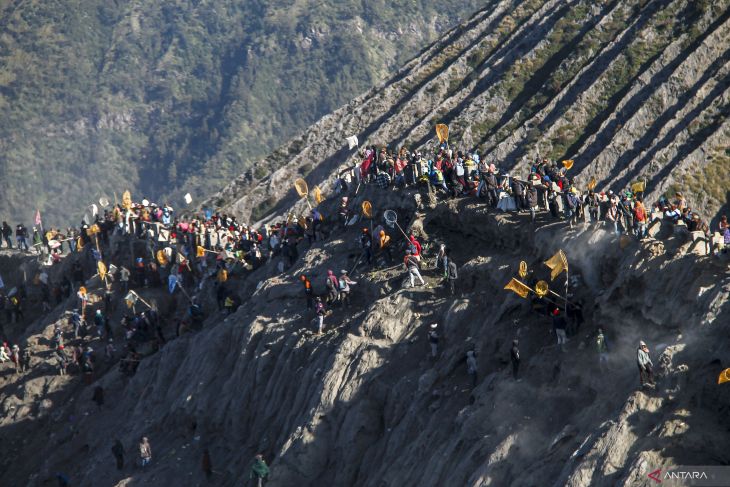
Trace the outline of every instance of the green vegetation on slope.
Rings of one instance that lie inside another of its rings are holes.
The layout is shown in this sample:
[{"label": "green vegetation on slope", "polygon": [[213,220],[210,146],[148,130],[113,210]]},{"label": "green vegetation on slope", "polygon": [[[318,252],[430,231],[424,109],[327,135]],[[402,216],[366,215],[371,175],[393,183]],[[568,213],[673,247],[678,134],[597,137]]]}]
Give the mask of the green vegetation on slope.
[{"label": "green vegetation on slope", "polygon": [[480,4],[475,0],[442,3],[431,0],[318,1],[310,0],[235,0],[142,2],[138,0],[26,0],[22,2],[0,2],[0,178],[3,182],[0,213],[5,218],[29,220],[36,206],[46,213],[49,221],[79,217],[83,208],[103,194],[110,196],[121,186],[128,185],[134,192],[179,199],[187,190],[202,198],[245,170],[250,162],[384,78],[458,20],[467,18]]}]

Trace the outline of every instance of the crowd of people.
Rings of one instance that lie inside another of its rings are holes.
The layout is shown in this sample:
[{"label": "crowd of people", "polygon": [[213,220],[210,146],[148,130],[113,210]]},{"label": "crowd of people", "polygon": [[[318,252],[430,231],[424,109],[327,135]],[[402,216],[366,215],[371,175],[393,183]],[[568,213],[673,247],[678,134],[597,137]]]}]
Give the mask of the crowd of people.
[{"label": "crowd of people", "polygon": [[[652,218],[661,218],[674,223],[683,222],[690,231],[703,231],[709,238],[710,228],[678,192],[671,201],[663,197],[647,208],[641,191],[626,188],[597,192],[593,181],[583,190],[569,174],[569,167],[542,158],[528,165],[524,179],[509,174],[475,155],[441,146],[428,158],[417,152],[369,147],[362,152],[362,160],[354,169],[339,175],[334,186],[339,199],[339,214],[326,218],[320,205],[299,216],[291,214],[274,224],[248,225],[225,213],[209,211],[179,214],[168,204],[158,205],[147,200],[114,204],[74,228],[42,230],[39,224],[30,233],[22,223],[12,227],[4,221],[0,230],[6,248],[36,252],[44,267],[61,265],[63,254],[75,256],[67,271],[51,279],[43,267],[31,284],[40,288],[44,310],[72,299],[76,302],[64,319],[55,324],[52,347],[58,374],[77,373],[90,385],[103,352],[104,363],[118,362],[123,373],[133,376],[145,350],[155,351],[166,344],[166,317],[139,297],[139,289],[167,287],[171,294],[183,294],[188,304],[183,316],[175,316],[175,336],[201,327],[206,316],[198,296],[212,283],[219,311],[232,314],[241,303],[234,278],[268,265],[272,273],[281,273],[295,265],[302,251],[336,232],[348,232],[360,210],[354,205],[360,186],[371,184],[384,191],[420,186],[443,198],[470,197],[482,199],[494,210],[529,214],[533,223],[541,211],[572,226],[582,222],[606,226],[615,233],[645,238]],[[422,274],[424,267],[433,269],[445,292],[452,296],[457,293],[458,267],[447,244],[430,249],[412,233],[395,236],[393,226],[386,222],[358,230],[359,256],[352,270],[328,270],[316,292],[309,275],[299,274],[305,302],[319,335],[325,332],[325,319],[337,306],[345,310],[353,305],[352,293],[358,284],[351,274],[388,267],[398,262],[403,271],[405,287],[428,286]],[[558,347],[563,349],[582,322],[580,307],[551,306],[545,312],[551,316]],[[27,282],[8,292],[0,285],[0,307],[10,324],[22,321]],[[0,349],[0,363],[11,362],[17,374],[32,367],[32,350],[7,340]],[[652,364],[643,341],[637,353],[641,385],[653,383]],[[89,278],[99,276],[104,298],[91,306],[85,286]],[[606,366],[609,348],[604,332],[600,328],[595,342],[601,368]],[[431,359],[439,355],[439,326],[433,322],[427,331]],[[464,358],[472,385],[477,386],[477,352],[471,348]],[[730,226],[723,215],[717,227],[723,241],[714,251],[724,251],[730,244]],[[513,341],[509,358],[514,379],[518,381],[521,358],[517,340]],[[115,294],[123,295],[128,307],[117,324],[109,321],[115,310]],[[139,446],[141,466],[148,466],[152,457],[148,438],[142,438]],[[251,474],[260,481],[269,475],[262,457],[257,455]],[[112,449],[119,469],[123,468],[124,446],[117,440]],[[144,241],[143,251],[124,252],[126,240]],[[203,462],[206,475],[213,474],[209,451]],[[103,402],[103,391],[94,400]],[[431,252],[430,263],[423,255]]]}]

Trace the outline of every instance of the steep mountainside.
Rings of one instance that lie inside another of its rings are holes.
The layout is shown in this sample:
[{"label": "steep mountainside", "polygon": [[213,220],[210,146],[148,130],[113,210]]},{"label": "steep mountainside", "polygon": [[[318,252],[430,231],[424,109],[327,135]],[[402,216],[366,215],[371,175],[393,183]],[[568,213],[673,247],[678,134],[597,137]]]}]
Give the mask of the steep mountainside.
[{"label": "steep mountainside", "polygon": [[[395,264],[361,268],[361,225],[337,225],[340,202],[330,189],[334,175],[358,160],[344,138],[355,134],[365,143],[426,147],[438,121],[450,124],[452,146],[478,150],[505,169],[525,175],[524,156],[572,157],[580,186],[595,176],[600,189],[617,188],[641,176],[648,180],[648,201],[676,185],[686,188],[690,204],[710,216],[727,203],[730,1],[632,0],[495,0],[408,63],[394,77],[336,110],[259,162],[202,205],[235,213],[244,220],[279,222],[304,206],[291,187],[296,176],[324,188],[322,238],[301,240],[291,261],[281,252],[259,267],[232,266],[225,285],[216,284],[216,255],[205,253],[206,267],[185,284],[205,312],[205,321],[193,330],[176,327],[189,319],[187,298],[180,292],[170,295],[164,283],[178,263],[158,267],[162,285],[138,283],[136,291],[159,309],[167,342],[157,351],[146,349],[133,376],[120,372],[116,359],[103,359],[103,340],[93,336],[77,339],[91,343],[100,362],[88,385],[78,373],[58,376],[52,357],[53,327],[57,324],[70,342],[74,340],[68,314],[78,303],[73,295],[23,329],[13,328],[13,338],[34,350],[31,370],[15,375],[6,367],[0,373],[0,475],[9,485],[46,486],[62,471],[74,485],[128,487],[171,485],[239,487],[248,483],[253,455],[261,452],[272,467],[268,487],[310,486],[375,487],[507,486],[516,487],[646,487],[656,485],[646,474],[677,465],[730,465],[730,384],[717,385],[718,374],[730,365],[730,254],[704,255],[679,225],[653,220],[646,239],[618,236],[602,222],[580,222],[573,227],[541,210],[534,223],[526,213],[498,213],[474,197],[436,199],[427,185],[383,189],[372,183],[348,190],[352,207],[371,201],[374,225],[384,224],[384,209],[396,210],[399,224],[424,242],[422,270],[426,285],[410,287],[401,262],[406,247],[397,228],[389,228]],[[563,293],[562,275],[552,282],[544,262],[560,248],[568,255],[570,300],[582,304],[583,320],[560,349],[544,301],[521,298],[503,288],[525,260],[530,281],[548,279],[552,290]],[[317,295],[324,295],[327,270],[353,269],[352,305],[329,307],[323,334],[316,334],[317,316],[307,307],[300,275],[307,274]],[[132,265],[136,256],[154,260],[157,241],[113,234],[103,252],[118,265]],[[90,251],[51,267],[51,281],[68,272],[74,259],[84,263],[92,308],[101,308],[104,296]],[[639,385],[636,348],[640,340],[648,342],[656,380],[655,387]],[[124,290],[114,282],[110,316],[116,344],[123,343]],[[441,243],[459,268],[454,296],[443,285],[444,270],[433,266]],[[149,437],[154,457],[145,470],[136,465],[140,437]],[[220,308],[218,288],[232,292],[242,305],[230,315]],[[125,467],[117,469],[110,448],[118,438],[127,450]],[[600,363],[596,339],[599,326],[606,332],[607,363]],[[16,257],[0,261],[0,272],[21,275]],[[516,338],[522,360],[515,376],[509,349]],[[434,357],[427,333],[436,322],[440,340]],[[476,378],[467,374],[466,351],[476,352]],[[205,450],[213,461],[211,479],[200,468]],[[102,408],[90,400],[97,385],[106,392]],[[24,260],[30,274],[38,265]],[[40,285],[28,283],[28,295]]]},{"label": "steep mountainside", "polygon": [[226,208],[256,220],[274,208],[287,208],[296,198],[290,182],[299,173],[311,183],[322,183],[346,163],[357,162],[344,139],[357,133],[363,144],[403,145],[415,150],[433,139],[435,123],[449,123],[452,147],[477,151],[509,171],[525,175],[528,167],[523,158],[537,155],[577,161],[571,173],[584,183],[596,176],[599,189],[620,189],[635,180],[646,179],[650,200],[669,190],[685,189],[693,206],[711,218],[729,199],[728,191],[730,91],[728,85],[730,66],[730,2],[673,0],[571,1],[495,1],[402,68],[394,78],[350,102],[260,162],[206,204]]},{"label": "steep mountainside", "polygon": [[83,0],[1,0],[0,5],[0,182],[0,214],[6,219],[30,221],[37,206],[55,223],[77,222],[85,206],[126,186],[138,193],[179,201],[187,190],[197,197],[206,195],[246,169],[251,158],[263,156],[287,138],[382,79],[444,31],[473,12],[479,2],[472,0],[449,2],[398,0],[394,1],[236,0],[191,1]]}]

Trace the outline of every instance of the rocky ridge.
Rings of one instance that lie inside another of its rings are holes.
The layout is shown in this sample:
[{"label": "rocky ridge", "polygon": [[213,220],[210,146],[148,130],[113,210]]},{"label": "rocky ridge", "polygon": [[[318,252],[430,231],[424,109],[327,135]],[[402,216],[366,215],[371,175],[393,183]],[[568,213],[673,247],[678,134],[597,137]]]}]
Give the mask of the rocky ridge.
[{"label": "rocky ridge", "polygon": [[423,148],[433,140],[435,123],[448,123],[452,146],[477,151],[508,171],[524,175],[528,169],[525,158],[537,155],[576,160],[573,175],[584,184],[596,177],[599,188],[619,189],[636,180],[646,180],[650,200],[683,187],[693,206],[712,219],[727,203],[726,170],[728,162],[728,54],[730,10],[729,2],[649,1],[494,1],[403,67],[393,78],[330,114],[267,157],[203,205],[228,210],[254,221],[273,211],[290,207],[296,198],[290,181],[303,175],[311,185],[327,186],[333,174],[359,161],[354,151],[348,151],[345,138],[357,134],[362,145],[372,144]]}]

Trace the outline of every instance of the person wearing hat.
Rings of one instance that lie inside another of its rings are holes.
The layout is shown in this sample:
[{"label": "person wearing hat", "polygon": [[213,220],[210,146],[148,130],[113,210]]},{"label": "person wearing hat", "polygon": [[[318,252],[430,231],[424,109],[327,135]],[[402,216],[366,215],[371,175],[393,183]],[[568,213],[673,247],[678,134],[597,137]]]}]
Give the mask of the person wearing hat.
[{"label": "person wearing hat", "polygon": [[340,271],[339,283],[339,297],[343,307],[349,307],[350,303],[350,285],[357,285],[357,281],[353,281],[349,278],[348,271],[344,269]]},{"label": "person wearing hat", "polygon": [[428,340],[430,345],[431,353],[431,358],[435,359],[438,355],[438,348],[439,336],[437,331],[438,325],[437,323],[432,323],[428,332]]},{"label": "person wearing hat", "polygon": [[308,310],[313,308],[314,300],[313,289],[310,280],[303,273],[300,277],[300,281],[301,281],[304,289],[307,308]]},{"label": "person wearing hat", "polygon": [[339,296],[339,282],[337,278],[332,270],[327,270],[327,276],[325,280],[325,286],[327,290],[327,299],[326,301],[328,305],[333,305],[337,300]]},{"label": "person wearing hat", "polygon": [[555,307],[552,312],[553,327],[555,331],[557,339],[557,344],[562,352],[564,350],[564,346],[567,341],[566,329],[567,327],[567,321],[562,315],[559,308]]},{"label": "person wearing hat", "polygon": [[640,341],[637,353],[637,363],[640,375],[640,383],[642,387],[647,384],[654,386],[653,371],[652,369],[653,365],[649,353],[649,349],[644,341]]},{"label": "person wearing hat", "polygon": [[407,248],[403,263],[407,270],[410,281],[410,287],[415,287],[415,277],[419,280],[422,286],[426,284],[422,277],[419,270],[419,262],[412,254],[411,250]]}]

